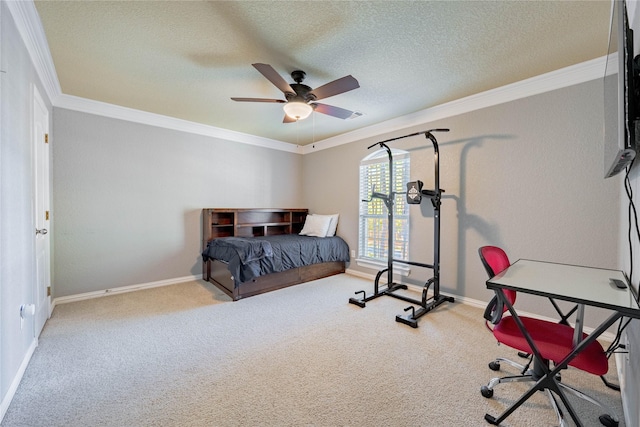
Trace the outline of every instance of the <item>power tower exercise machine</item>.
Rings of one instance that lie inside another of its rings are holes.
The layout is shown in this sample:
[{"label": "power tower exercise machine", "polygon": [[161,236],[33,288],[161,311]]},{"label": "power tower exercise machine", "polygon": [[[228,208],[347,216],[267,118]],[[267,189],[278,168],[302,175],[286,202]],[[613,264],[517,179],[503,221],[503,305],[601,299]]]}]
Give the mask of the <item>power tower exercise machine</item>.
[{"label": "power tower exercise machine", "polygon": [[[403,300],[419,306],[417,311],[413,305],[408,307],[403,311],[411,313],[396,316],[396,321],[417,328],[419,318],[444,302],[454,302],[454,297],[440,295],[440,216],[441,196],[444,190],[440,188],[439,179],[439,157],[438,142],[431,132],[448,132],[450,129],[432,129],[378,142],[368,147],[370,149],[378,145],[387,151],[389,162],[389,187],[388,194],[379,193],[373,189],[369,200],[363,200],[363,202],[369,202],[375,198],[381,199],[387,208],[388,226],[388,262],[387,267],[377,273],[374,285],[374,293],[368,297],[364,290],[355,292],[356,296],[362,294],[361,298],[351,297],[348,302],[364,308],[367,302],[384,295]],[[393,189],[394,178],[392,152],[387,143],[400,139],[415,136],[423,134],[431,141],[434,149],[434,160],[435,188],[431,190],[422,189],[422,181],[415,181],[407,183],[406,199],[408,204],[420,204],[423,197],[430,200],[434,209],[434,259],[433,264],[428,264],[402,260],[393,258],[393,206],[396,193]],[[407,290],[407,285],[393,282],[393,262],[431,269],[434,275],[423,286],[421,299],[417,300],[403,294],[395,293],[399,290]],[[381,290],[380,280],[385,271],[387,275],[387,283],[382,285],[383,289]],[[428,293],[433,285],[433,292],[430,298]]]}]

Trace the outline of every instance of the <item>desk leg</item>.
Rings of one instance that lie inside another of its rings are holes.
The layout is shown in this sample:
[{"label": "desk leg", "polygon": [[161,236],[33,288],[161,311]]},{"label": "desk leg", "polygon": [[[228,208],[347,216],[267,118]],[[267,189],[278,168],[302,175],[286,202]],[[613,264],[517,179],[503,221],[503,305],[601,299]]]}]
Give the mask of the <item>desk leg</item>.
[{"label": "desk leg", "polygon": [[583,330],[584,316],[585,307],[584,304],[578,304],[578,311],[576,315],[574,331],[573,344],[575,348],[578,345],[582,339]]}]

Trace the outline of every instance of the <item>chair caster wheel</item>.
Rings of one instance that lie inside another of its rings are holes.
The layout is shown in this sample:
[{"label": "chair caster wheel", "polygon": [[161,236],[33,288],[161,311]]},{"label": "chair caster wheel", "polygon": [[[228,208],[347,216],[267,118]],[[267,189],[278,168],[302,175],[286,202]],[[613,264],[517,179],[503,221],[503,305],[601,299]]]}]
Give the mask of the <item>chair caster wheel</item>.
[{"label": "chair caster wheel", "polygon": [[607,427],[618,427],[619,423],[612,418],[609,414],[604,414],[599,416],[599,421],[600,419],[601,424]]},{"label": "chair caster wheel", "polygon": [[499,371],[500,369],[500,363],[497,361],[493,361],[488,364],[488,365],[491,370],[495,371]]},{"label": "chair caster wheel", "polygon": [[488,388],[488,386],[482,386],[481,389],[481,394],[486,398],[491,398],[493,395],[493,389]]}]

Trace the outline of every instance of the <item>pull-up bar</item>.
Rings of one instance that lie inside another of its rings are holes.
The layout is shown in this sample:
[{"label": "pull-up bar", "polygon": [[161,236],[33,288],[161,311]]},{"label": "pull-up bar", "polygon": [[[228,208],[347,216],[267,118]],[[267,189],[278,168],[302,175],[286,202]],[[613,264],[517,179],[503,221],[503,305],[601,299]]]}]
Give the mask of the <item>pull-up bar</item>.
[{"label": "pull-up bar", "polygon": [[[449,132],[451,129],[443,128],[437,128],[433,129],[414,133],[398,137],[389,139],[375,143],[368,147],[368,150],[375,146],[378,145],[382,146],[383,144],[397,140],[420,135],[425,134],[427,138],[430,138],[433,142],[435,138],[431,133],[434,132]],[[435,141],[436,146],[438,141]]]}]

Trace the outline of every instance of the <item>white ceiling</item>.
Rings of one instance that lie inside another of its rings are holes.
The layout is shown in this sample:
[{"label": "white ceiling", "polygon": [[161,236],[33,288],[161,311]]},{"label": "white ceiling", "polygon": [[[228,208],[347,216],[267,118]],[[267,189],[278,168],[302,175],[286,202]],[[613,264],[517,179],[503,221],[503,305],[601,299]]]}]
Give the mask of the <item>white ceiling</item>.
[{"label": "white ceiling", "polygon": [[[99,101],[289,143],[304,145],[405,115],[602,56],[607,53],[610,1],[211,1],[69,1],[49,0],[35,2],[47,39],[63,94]],[[322,100],[327,104],[363,113],[360,117],[344,120],[317,113],[299,123],[283,124],[282,104],[233,102],[230,97],[284,98],[281,92],[250,65],[258,62],[270,64],[290,83],[290,72],[300,68],[308,74],[304,83],[314,88],[351,73],[359,82],[361,88]]]}]

